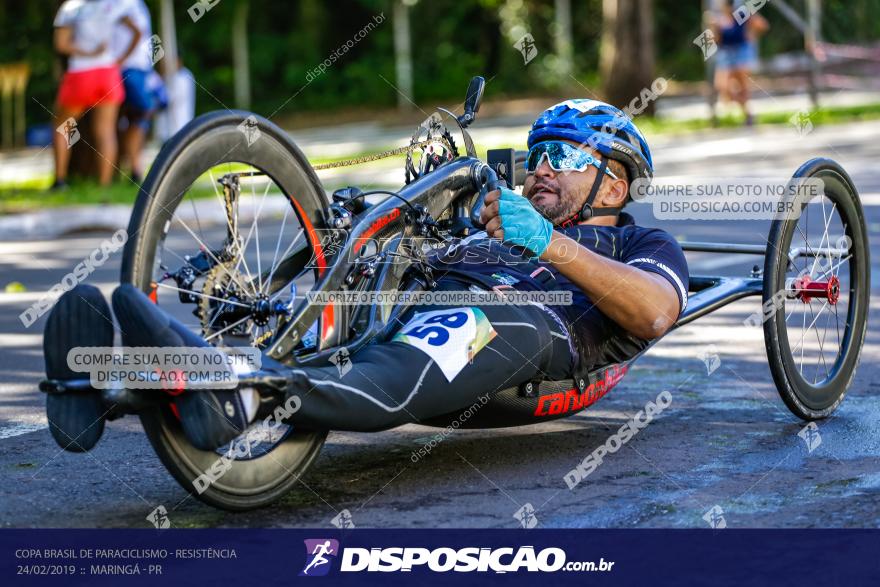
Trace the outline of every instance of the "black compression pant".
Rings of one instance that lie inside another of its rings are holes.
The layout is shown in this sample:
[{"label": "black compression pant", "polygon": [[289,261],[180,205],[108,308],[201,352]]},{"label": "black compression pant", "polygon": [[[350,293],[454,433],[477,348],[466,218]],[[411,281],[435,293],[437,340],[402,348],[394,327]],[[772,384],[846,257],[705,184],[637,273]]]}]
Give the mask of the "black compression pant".
[{"label": "black compression pant", "polygon": [[[355,431],[376,431],[417,422],[465,408],[479,398],[533,379],[559,380],[572,376],[573,348],[566,328],[549,309],[533,305],[478,305],[477,309],[483,313],[497,334],[488,344],[476,353],[450,381],[435,360],[426,352],[406,342],[392,341],[368,345],[350,356],[350,362],[294,369],[296,389],[289,393],[301,398],[301,407],[290,419],[291,424],[310,428]],[[418,306],[408,311],[401,319],[401,331],[425,334],[432,329],[438,333],[427,336],[455,336],[455,328],[444,328],[444,321],[455,326],[456,317],[442,317],[427,326],[404,326],[414,314],[439,310],[460,316],[467,308],[446,306]],[[458,283],[453,288],[441,281],[441,289],[467,289]]]}]

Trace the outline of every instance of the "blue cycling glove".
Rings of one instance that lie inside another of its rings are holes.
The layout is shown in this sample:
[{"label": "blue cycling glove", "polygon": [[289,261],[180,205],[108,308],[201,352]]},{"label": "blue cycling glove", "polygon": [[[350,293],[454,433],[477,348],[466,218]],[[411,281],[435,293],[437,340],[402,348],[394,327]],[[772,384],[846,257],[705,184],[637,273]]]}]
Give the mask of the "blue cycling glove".
[{"label": "blue cycling glove", "polygon": [[553,231],[553,225],[537,211],[527,199],[506,188],[501,188],[501,194],[499,202],[499,209],[501,220],[501,226],[504,231],[504,240],[513,244],[525,247],[540,257],[550,244]]}]

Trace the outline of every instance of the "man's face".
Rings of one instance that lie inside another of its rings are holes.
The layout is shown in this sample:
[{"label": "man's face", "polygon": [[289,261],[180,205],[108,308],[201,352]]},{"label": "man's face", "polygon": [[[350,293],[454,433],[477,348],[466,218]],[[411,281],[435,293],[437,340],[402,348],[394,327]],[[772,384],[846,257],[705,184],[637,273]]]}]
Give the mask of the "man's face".
[{"label": "man's face", "polygon": [[[589,194],[598,171],[596,167],[590,166],[584,171],[557,172],[553,170],[545,156],[534,173],[529,174],[524,182],[523,195],[529,199],[535,209],[554,224],[558,224],[579,212]],[[598,154],[574,141],[564,140],[568,144],[577,147],[598,157]]]}]

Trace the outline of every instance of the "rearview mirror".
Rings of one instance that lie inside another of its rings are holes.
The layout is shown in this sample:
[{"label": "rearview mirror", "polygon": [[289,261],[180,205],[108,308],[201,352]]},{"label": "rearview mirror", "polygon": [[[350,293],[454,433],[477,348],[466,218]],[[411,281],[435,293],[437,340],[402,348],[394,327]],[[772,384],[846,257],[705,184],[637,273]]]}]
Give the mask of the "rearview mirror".
[{"label": "rearview mirror", "polygon": [[469,84],[464,105],[464,114],[457,119],[464,129],[475,120],[476,114],[479,110],[485,86],[485,79],[479,75],[472,78]]}]

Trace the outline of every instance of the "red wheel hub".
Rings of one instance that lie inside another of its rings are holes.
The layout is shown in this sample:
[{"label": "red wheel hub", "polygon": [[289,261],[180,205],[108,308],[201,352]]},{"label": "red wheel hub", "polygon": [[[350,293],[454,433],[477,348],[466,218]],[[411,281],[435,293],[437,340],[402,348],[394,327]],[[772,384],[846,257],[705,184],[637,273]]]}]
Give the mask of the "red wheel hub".
[{"label": "red wheel hub", "polygon": [[812,280],[807,274],[794,281],[794,295],[804,303],[809,303],[811,299],[817,298],[826,300],[832,304],[836,304],[840,295],[840,287],[839,280],[835,275],[826,281]]}]

